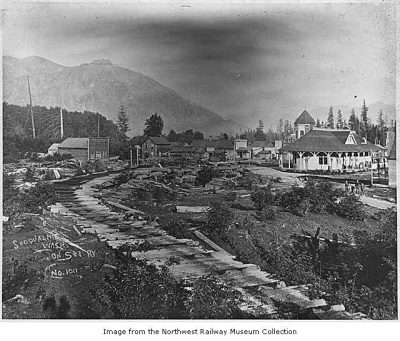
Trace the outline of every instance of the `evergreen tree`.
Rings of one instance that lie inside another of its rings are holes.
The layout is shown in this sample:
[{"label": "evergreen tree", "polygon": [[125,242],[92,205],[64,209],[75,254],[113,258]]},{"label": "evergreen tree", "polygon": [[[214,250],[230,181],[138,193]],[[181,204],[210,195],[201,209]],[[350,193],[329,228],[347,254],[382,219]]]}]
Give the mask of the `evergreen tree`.
[{"label": "evergreen tree", "polygon": [[264,124],[262,120],[259,120],[259,124],[254,135],[254,138],[258,141],[265,141],[266,139],[266,137],[263,130],[264,126]]},{"label": "evergreen tree", "polygon": [[354,109],[352,109],[351,112],[348,124],[351,131],[352,129],[352,131],[356,130],[356,118],[357,120]]},{"label": "evergreen tree", "polygon": [[173,142],[175,142],[179,141],[179,134],[178,134],[172,129],[171,129],[167,137],[168,141]]},{"label": "evergreen tree", "polygon": [[337,115],[337,119],[336,128],[338,129],[342,129],[343,127],[343,123],[341,110],[339,108]]},{"label": "evergreen tree", "polygon": [[317,118],[316,125],[317,128],[320,128],[321,127],[321,123],[319,119],[320,118]]},{"label": "evergreen tree", "polygon": [[327,122],[327,128],[334,129],[334,122],[333,107],[331,106],[329,110]]},{"label": "evergreen tree", "polygon": [[164,124],[162,117],[156,112],[147,119],[146,120],[145,124],[144,135],[158,137],[162,135]]},{"label": "evergreen tree", "polygon": [[283,118],[280,118],[278,126],[278,132],[277,130],[280,139],[283,139],[284,135],[284,123]]},{"label": "evergreen tree", "polygon": [[378,119],[378,126],[381,130],[382,129],[385,127],[385,122],[384,115],[382,109],[380,109]]},{"label": "evergreen tree", "polygon": [[263,132],[264,126],[264,124],[262,120],[259,120],[258,124],[259,122],[259,124],[257,128],[257,131],[259,131]]},{"label": "evergreen tree", "polygon": [[382,109],[379,111],[378,122],[376,132],[376,137],[377,143],[381,144],[381,145],[383,144],[385,140],[385,136],[387,131],[386,123],[384,117],[384,115]]},{"label": "evergreen tree", "polygon": [[127,133],[129,129],[129,125],[128,120],[129,122],[128,116],[123,105],[121,105],[119,109],[119,110],[117,118],[117,124],[118,130],[123,140],[127,138],[126,133]]},{"label": "evergreen tree", "polygon": [[368,112],[368,108],[366,105],[365,101],[364,99],[363,104],[361,111],[361,131],[362,135],[366,137],[367,135],[369,125],[368,124],[368,115],[367,117]]},{"label": "evergreen tree", "polygon": [[287,137],[292,133],[291,130],[291,126],[289,120],[285,120],[284,127],[284,136]]},{"label": "evergreen tree", "polygon": [[193,135],[193,139],[196,140],[204,140],[204,134],[202,132],[196,131],[195,131]]}]

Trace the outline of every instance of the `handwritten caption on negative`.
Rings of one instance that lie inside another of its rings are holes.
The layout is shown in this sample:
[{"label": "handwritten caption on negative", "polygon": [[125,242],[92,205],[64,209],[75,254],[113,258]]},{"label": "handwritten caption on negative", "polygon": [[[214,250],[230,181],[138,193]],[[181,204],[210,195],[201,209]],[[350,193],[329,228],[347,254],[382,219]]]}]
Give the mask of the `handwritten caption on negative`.
[{"label": "handwritten caption on negative", "polygon": [[33,252],[37,266],[42,267],[46,277],[52,279],[58,279],[76,277],[81,279],[87,269],[90,268],[89,263],[97,258],[102,258],[99,250],[85,249],[80,246],[79,240],[72,242],[68,236],[57,231],[49,231],[49,233],[36,233],[20,239],[13,239],[11,243],[11,249],[15,252]]}]

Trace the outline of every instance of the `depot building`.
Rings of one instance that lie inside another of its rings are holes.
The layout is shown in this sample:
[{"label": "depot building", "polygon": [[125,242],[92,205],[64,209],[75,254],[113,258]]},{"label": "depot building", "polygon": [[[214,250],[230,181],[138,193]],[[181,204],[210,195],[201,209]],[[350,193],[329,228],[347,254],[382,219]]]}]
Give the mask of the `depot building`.
[{"label": "depot building", "polygon": [[353,131],[346,130],[319,128],[314,128],[293,142],[283,147],[279,151],[279,165],[281,169],[310,170],[342,171],[351,170],[360,170],[371,167],[373,153],[379,151],[380,147],[369,142]]}]

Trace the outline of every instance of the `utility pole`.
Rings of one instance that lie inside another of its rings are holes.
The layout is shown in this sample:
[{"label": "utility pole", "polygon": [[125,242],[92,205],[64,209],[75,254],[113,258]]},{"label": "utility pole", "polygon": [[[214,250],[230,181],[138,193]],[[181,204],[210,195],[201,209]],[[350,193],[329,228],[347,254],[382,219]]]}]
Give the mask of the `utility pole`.
[{"label": "utility pole", "polygon": [[30,86],[29,76],[27,74],[28,88],[30,102],[30,106],[31,120],[32,126],[33,136],[34,140],[36,136],[35,130],[35,126],[33,113],[32,102]]},{"label": "utility pole", "polygon": [[133,150],[131,146],[130,148],[130,161],[131,169],[133,166]]},{"label": "utility pole", "polygon": [[373,153],[371,149],[371,187],[373,187]]},{"label": "utility pole", "polygon": [[100,132],[99,134],[100,130],[100,126],[99,117],[100,116],[98,113],[97,118],[97,137],[100,137]]},{"label": "utility pole", "polygon": [[60,108],[60,112],[61,128],[61,138],[62,140],[64,135],[63,124],[63,113],[62,108]]}]

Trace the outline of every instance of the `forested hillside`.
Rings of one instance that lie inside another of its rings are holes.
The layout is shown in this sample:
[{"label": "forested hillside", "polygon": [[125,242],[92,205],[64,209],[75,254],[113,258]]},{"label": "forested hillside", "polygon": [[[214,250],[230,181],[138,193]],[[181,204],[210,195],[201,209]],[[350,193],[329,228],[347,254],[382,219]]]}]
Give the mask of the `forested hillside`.
[{"label": "forested hillside", "polygon": [[[40,106],[36,106],[32,107],[35,127],[36,138],[33,140],[32,120],[29,106],[20,106],[10,104],[3,102],[3,154],[5,158],[17,159],[23,156],[27,153],[38,152],[47,152],[47,148],[53,143],[62,141],[61,136],[61,116],[59,107],[54,107],[48,108]],[[63,110],[63,121],[64,139],[68,137],[84,137],[97,136],[97,130],[99,125],[99,132],[100,136],[104,136],[111,137],[110,144],[111,154],[116,154],[119,147],[119,137],[117,125],[100,114],[86,111],[84,112],[70,112]]]}]

